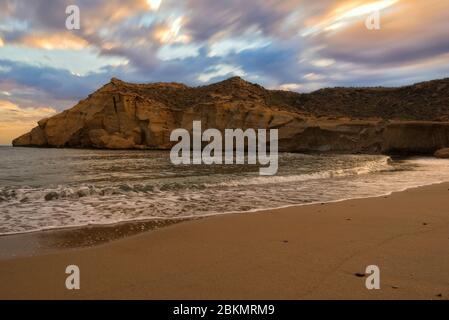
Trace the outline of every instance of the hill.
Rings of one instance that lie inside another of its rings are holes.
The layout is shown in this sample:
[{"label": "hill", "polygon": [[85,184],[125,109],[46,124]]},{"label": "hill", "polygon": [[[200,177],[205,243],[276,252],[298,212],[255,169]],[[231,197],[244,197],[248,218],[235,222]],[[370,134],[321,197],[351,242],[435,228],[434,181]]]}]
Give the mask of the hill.
[{"label": "hill", "polygon": [[107,84],[87,97],[72,108],[50,118],[41,120],[36,128],[13,141],[13,146],[64,147],[122,149],[169,149],[173,144],[169,139],[171,130],[178,128],[191,129],[193,120],[201,120],[204,128],[216,128],[220,130],[227,128],[279,128],[279,146],[282,151],[320,151],[384,153],[430,153],[449,144],[449,79],[435,80],[397,88],[328,88],[305,94],[287,91],[268,90],[259,85],[248,82],[237,76],[224,81],[206,86],[192,87],[177,83],[161,83],[139,84],[128,83],[114,78]]}]

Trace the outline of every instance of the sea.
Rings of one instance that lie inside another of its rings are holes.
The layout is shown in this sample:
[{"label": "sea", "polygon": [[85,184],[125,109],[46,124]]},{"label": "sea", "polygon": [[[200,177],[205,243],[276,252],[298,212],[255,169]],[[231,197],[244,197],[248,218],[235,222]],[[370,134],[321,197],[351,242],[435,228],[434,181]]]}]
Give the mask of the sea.
[{"label": "sea", "polygon": [[0,235],[92,225],[105,225],[133,221],[195,218],[221,214],[242,213],[255,214],[260,210],[316,203],[334,202],[349,199],[381,196],[415,187],[449,181],[449,160],[420,157],[395,159],[384,155],[356,155],[280,153],[278,174],[271,176],[259,176],[259,165],[172,165],[168,151],[136,151],[22,148],[1,146],[0,154]]}]

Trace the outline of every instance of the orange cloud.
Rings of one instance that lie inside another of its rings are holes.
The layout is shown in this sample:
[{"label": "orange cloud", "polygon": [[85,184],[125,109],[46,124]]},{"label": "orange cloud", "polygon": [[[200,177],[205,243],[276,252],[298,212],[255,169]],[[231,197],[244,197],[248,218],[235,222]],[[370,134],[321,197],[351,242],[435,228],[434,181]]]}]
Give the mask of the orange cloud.
[{"label": "orange cloud", "polygon": [[363,20],[376,11],[379,12],[398,3],[401,0],[375,0],[363,1],[359,0],[357,1],[352,0],[348,1],[340,1],[336,7],[331,8],[328,12],[321,16],[309,19],[306,23],[306,30],[301,33],[305,36],[322,33],[322,32],[335,31],[347,27]]},{"label": "orange cloud", "polygon": [[30,108],[22,108],[11,102],[6,100],[0,100],[0,144],[10,144],[13,139],[27,132],[37,125],[37,121],[56,114],[56,110],[50,107]]},{"label": "orange cloud", "polygon": [[161,26],[154,31],[154,36],[159,42],[163,44],[174,43],[187,43],[190,41],[190,37],[187,35],[182,33],[182,28],[185,22],[185,17],[179,17],[165,26]]},{"label": "orange cloud", "polygon": [[61,34],[43,35],[32,35],[26,36],[20,40],[21,43],[27,46],[49,50],[60,49],[80,50],[88,46],[88,42],[85,40],[70,33],[59,33]]},{"label": "orange cloud", "polygon": [[150,0],[134,0],[126,2],[122,0],[110,0],[108,1],[101,1],[90,10],[85,12],[82,21],[82,30],[87,34],[96,34],[100,28],[101,29],[113,26],[134,15],[146,11],[156,11],[156,6],[158,8],[156,0],[151,1],[152,4],[150,6]]},{"label": "orange cloud", "polygon": [[[365,19],[370,14],[362,15],[350,25],[345,27],[316,33],[310,39],[313,43],[323,48],[317,53],[326,58],[332,58],[339,65],[344,62],[373,65],[378,69],[382,66],[398,68],[405,66],[417,65],[420,61],[428,59],[435,59],[442,54],[445,54],[449,45],[449,30],[447,26],[447,13],[449,9],[449,2],[437,0],[411,0],[405,1],[398,1],[390,8],[380,12],[380,30],[368,30],[365,25]],[[332,21],[327,17],[341,16],[345,13],[334,8],[326,15],[324,21]],[[310,26],[319,25],[323,31],[328,24],[321,24],[317,23]],[[342,3],[339,8],[349,8]],[[351,9],[345,12],[358,12]],[[361,7],[362,3],[360,1],[356,3]],[[364,1],[365,4],[370,2]]]}]

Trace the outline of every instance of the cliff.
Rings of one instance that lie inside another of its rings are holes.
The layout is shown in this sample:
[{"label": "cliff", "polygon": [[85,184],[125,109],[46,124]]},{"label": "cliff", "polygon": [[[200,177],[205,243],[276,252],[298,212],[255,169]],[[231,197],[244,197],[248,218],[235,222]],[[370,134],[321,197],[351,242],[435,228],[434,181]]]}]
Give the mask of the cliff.
[{"label": "cliff", "polygon": [[323,151],[361,153],[433,153],[437,150],[449,146],[449,79],[437,80],[399,88],[341,88],[323,89],[307,94],[267,89],[235,77],[218,83],[200,87],[190,87],[176,83],[133,84],[114,79],[72,108],[50,118],[41,120],[32,131],[12,141],[15,146],[96,148],[119,149],[169,149],[173,144],[169,139],[171,131],[176,128],[191,129],[193,120],[202,120],[203,129],[214,128],[222,130],[226,128],[279,128],[279,150],[296,152]]}]

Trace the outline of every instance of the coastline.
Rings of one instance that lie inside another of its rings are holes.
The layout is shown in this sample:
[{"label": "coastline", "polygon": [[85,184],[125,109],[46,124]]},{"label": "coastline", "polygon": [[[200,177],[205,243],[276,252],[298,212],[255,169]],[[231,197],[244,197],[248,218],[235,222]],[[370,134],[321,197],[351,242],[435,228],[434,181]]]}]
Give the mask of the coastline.
[{"label": "coastline", "polygon": [[[83,225],[70,225],[62,227],[52,227],[36,230],[0,234],[0,261],[12,258],[43,254],[53,252],[59,248],[74,249],[93,246],[117,240],[145,232],[156,230],[160,228],[187,221],[204,219],[218,216],[229,215],[252,214],[261,212],[274,211],[295,207],[329,204],[353,200],[377,198],[389,196],[395,193],[407,191],[407,190],[446,183],[449,183],[449,181],[438,181],[433,183],[421,184],[410,186],[397,190],[369,196],[357,196],[333,200],[319,201],[297,204],[288,204],[276,207],[260,208],[256,208],[243,211],[233,211],[186,216],[177,218],[155,218],[126,220],[103,224],[99,223]],[[31,248],[23,245],[33,243],[36,245]],[[66,239],[62,242],[57,240]]]},{"label": "coastline", "polygon": [[[1,249],[1,244],[4,239],[15,237],[23,237],[41,234],[62,233],[76,233],[88,229],[105,230],[120,229],[127,229],[128,231],[124,236],[159,228],[159,227],[191,220],[195,220],[224,215],[255,213],[266,211],[270,211],[284,209],[292,207],[314,205],[326,203],[332,203],[351,200],[374,198],[388,196],[394,193],[416,188],[449,182],[449,178],[436,181],[415,184],[400,188],[386,191],[386,192],[367,195],[355,195],[344,198],[339,198],[332,200],[325,200],[300,203],[292,203],[270,207],[261,208],[257,207],[241,211],[230,211],[212,212],[199,215],[194,214],[177,217],[166,217],[140,218],[103,223],[78,224],[62,226],[49,226],[39,229],[34,229],[23,231],[19,231],[0,233],[0,260],[5,257]],[[406,157],[396,156],[396,159],[409,160],[427,159],[434,160],[437,158],[431,157],[426,157],[410,156]],[[122,238],[122,236],[111,236],[110,240]],[[102,241],[96,241],[92,244],[110,241],[107,238]],[[142,229],[140,231],[133,229]]]},{"label": "coastline", "polygon": [[[385,196],[297,206],[248,214],[218,215],[194,221],[187,221],[92,246],[77,248],[62,247],[30,256],[0,260],[0,298],[5,299],[68,299],[91,298],[184,299],[309,299],[315,298],[332,299],[449,299],[449,216],[446,211],[449,206],[449,182],[405,190]],[[365,279],[354,274],[364,273],[366,265],[378,265],[381,271],[381,290],[369,290],[365,289]],[[81,290],[71,292],[65,288],[65,267],[71,264],[79,265],[81,272]]]}]

